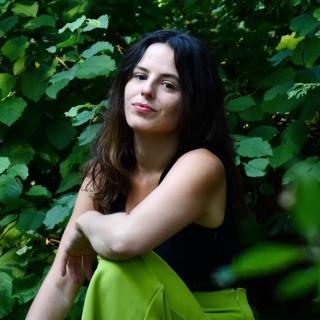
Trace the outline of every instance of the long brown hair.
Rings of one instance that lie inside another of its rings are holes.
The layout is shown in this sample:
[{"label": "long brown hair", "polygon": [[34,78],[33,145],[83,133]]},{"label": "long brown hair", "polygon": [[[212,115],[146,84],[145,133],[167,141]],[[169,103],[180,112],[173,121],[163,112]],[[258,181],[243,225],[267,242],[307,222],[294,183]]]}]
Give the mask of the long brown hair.
[{"label": "long brown hair", "polygon": [[237,178],[234,160],[234,147],[228,131],[224,110],[222,89],[216,65],[206,47],[200,40],[180,31],[174,30],[159,30],[148,34],[128,50],[124,56],[118,70],[110,92],[109,107],[106,112],[102,128],[99,133],[93,147],[93,157],[87,164],[84,171],[85,176],[89,177],[94,191],[93,199],[96,210],[109,213],[111,204],[121,193],[126,195],[130,188],[129,174],[135,166],[136,162],[133,146],[133,133],[126,121],[124,111],[124,91],[126,84],[132,75],[133,70],[149,46],[154,43],[166,43],[174,50],[175,63],[179,77],[182,96],[179,127],[179,151],[184,152],[200,147],[206,147],[217,155],[223,163],[226,170],[228,190],[227,199],[227,206],[233,206],[237,189],[236,182]]}]

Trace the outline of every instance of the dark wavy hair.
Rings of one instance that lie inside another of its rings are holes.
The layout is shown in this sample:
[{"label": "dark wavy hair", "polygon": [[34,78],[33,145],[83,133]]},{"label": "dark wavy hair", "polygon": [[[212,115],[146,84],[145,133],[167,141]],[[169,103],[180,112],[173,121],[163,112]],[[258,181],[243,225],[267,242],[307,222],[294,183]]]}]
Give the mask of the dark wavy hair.
[{"label": "dark wavy hair", "polygon": [[134,69],[150,45],[156,43],[165,43],[173,49],[176,68],[179,76],[182,99],[180,106],[180,111],[178,151],[182,153],[200,147],[205,147],[217,155],[223,163],[226,170],[228,190],[227,197],[227,206],[233,203],[237,180],[234,162],[234,147],[228,131],[224,109],[222,88],[216,64],[208,49],[199,39],[178,30],[158,30],[147,34],[139,41],[131,47],[123,57],[110,92],[109,107],[105,114],[103,125],[94,143],[92,159],[85,165],[84,175],[90,178],[90,183],[95,192],[93,198],[95,209],[101,212],[110,212],[110,207],[120,194],[126,195],[130,188],[129,174],[136,164],[133,146],[133,132],[126,122],[124,111],[124,88],[131,77]]}]

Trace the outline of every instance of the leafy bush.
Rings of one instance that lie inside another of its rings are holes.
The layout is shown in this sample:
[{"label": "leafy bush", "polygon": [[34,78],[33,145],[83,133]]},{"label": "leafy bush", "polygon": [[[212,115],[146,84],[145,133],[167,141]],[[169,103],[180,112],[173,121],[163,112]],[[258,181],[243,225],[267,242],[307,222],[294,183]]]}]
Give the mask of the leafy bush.
[{"label": "leafy bush", "polygon": [[[252,296],[263,297],[254,301],[257,306],[257,319],[300,318],[298,313],[285,308],[279,310],[279,299],[300,297],[311,292],[317,306],[319,286],[319,202],[320,162],[319,158],[320,64],[320,16],[319,1],[194,1],[94,1],[53,0],[49,4],[44,1],[0,1],[0,209],[0,318],[23,319],[31,301],[52,262],[59,239],[70,214],[81,179],[80,168],[89,156],[89,147],[100,125],[103,109],[108,107],[108,91],[117,62],[127,46],[145,32],[162,27],[172,27],[187,30],[203,39],[216,54],[226,93],[226,106],[228,121],[235,140],[238,164],[246,177],[247,202],[250,212],[239,220],[242,244],[251,247],[235,260],[234,264],[217,275],[220,281],[230,281],[235,277],[243,278],[262,276],[268,278],[272,272],[282,272],[281,280],[275,286],[278,297],[268,296],[268,306],[260,304],[264,297],[261,289],[251,288]],[[85,288],[83,288],[70,315],[71,319],[79,319]],[[303,317],[316,318],[317,307],[304,310]]]}]

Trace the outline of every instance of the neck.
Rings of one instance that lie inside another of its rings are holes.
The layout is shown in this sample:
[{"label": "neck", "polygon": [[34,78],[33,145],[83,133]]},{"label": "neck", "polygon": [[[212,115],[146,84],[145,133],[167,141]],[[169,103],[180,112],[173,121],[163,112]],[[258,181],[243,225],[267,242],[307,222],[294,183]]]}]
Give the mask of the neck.
[{"label": "neck", "polygon": [[162,172],[167,165],[175,154],[177,150],[178,142],[177,134],[173,136],[172,134],[168,135],[169,136],[163,135],[159,136],[153,135],[147,135],[135,132],[134,137],[134,146],[135,154],[137,162],[136,173],[139,175],[149,174]]}]

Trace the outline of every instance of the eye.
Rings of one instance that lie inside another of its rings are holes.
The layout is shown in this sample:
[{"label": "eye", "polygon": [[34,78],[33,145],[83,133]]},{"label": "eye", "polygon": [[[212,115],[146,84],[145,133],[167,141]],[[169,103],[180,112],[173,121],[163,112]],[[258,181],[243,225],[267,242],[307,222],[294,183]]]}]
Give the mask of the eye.
[{"label": "eye", "polygon": [[175,85],[172,83],[167,81],[163,81],[165,82],[162,82],[162,84],[166,89],[173,90],[175,89]]},{"label": "eye", "polygon": [[133,74],[133,78],[140,80],[145,80],[146,79],[146,75],[142,73],[138,72],[140,73],[135,73]]}]

